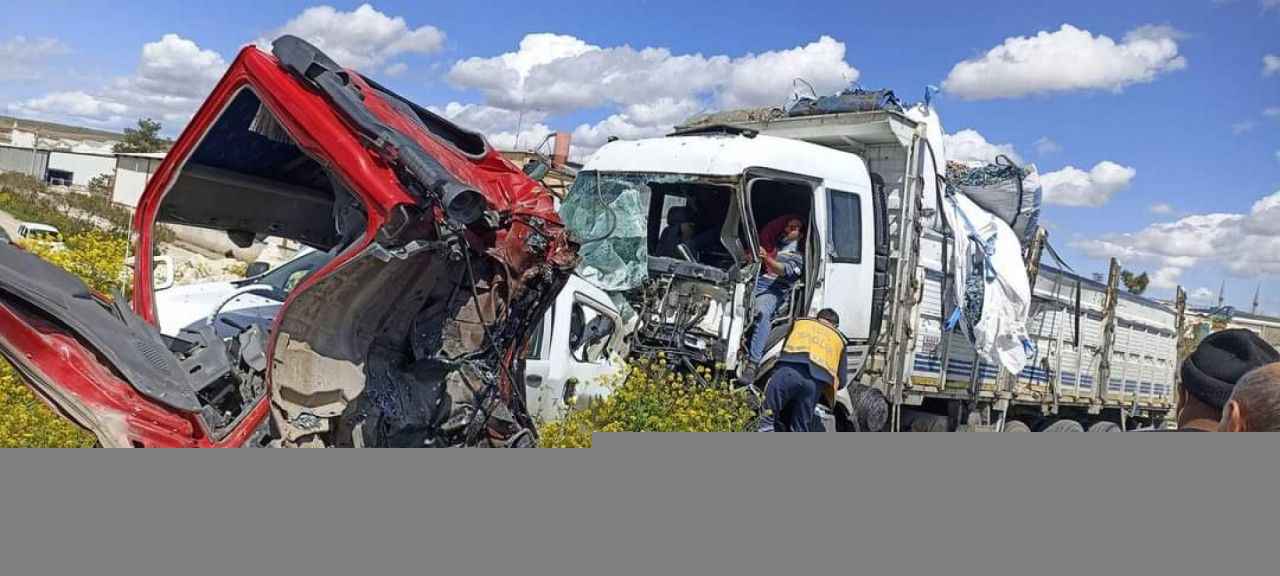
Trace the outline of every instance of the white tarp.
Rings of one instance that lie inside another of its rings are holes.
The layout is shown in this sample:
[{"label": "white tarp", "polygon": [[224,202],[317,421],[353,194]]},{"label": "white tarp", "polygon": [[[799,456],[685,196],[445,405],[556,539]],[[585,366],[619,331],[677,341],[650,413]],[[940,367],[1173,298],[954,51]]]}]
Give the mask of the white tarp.
[{"label": "white tarp", "polygon": [[1009,373],[1020,374],[1027,364],[1032,345],[1026,329],[1030,309],[1031,290],[1022,259],[1021,246],[1016,235],[1007,223],[983,209],[961,193],[947,196],[943,208],[954,232],[952,264],[955,276],[953,297],[958,313],[947,326],[951,329],[963,329],[983,360],[1000,366]]}]

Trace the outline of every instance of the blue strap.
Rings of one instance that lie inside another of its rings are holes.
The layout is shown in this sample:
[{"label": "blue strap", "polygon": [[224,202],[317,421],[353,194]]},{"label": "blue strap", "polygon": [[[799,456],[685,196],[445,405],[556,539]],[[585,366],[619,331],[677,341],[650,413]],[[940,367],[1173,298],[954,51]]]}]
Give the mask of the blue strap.
[{"label": "blue strap", "polygon": [[953,331],[963,317],[962,306],[957,306],[945,324],[945,331],[949,332]]}]

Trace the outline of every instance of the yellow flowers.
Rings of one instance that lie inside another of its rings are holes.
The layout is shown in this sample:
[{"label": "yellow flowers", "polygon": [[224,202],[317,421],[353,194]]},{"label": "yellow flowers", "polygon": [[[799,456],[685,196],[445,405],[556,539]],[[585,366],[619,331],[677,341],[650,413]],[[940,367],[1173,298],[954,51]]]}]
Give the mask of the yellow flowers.
[{"label": "yellow flowers", "polygon": [[540,445],[544,447],[590,447],[592,432],[737,432],[749,430],[756,416],[745,394],[731,390],[727,382],[716,376],[716,371],[705,368],[695,369],[696,375],[671,369],[660,356],[657,360],[641,359],[628,369],[624,378],[614,386],[611,395],[586,407],[569,413],[560,421],[541,426]]},{"label": "yellow flowers", "polygon": [[[54,412],[33,394],[7,361],[0,361],[0,447],[88,447],[94,444],[93,436]],[[66,238],[66,250],[57,250],[38,244],[24,245],[28,250],[82,278],[89,286],[105,294],[127,282],[126,269],[124,263],[126,242],[122,237],[110,235],[103,232],[91,231]]]},{"label": "yellow flowers", "polygon": [[127,247],[126,240],[122,237],[98,231],[91,231],[67,237],[65,250],[58,250],[42,244],[22,242],[22,246],[29,251],[79,277],[93,289],[109,296],[113,290],[131,286],[127,268],[124,264]]}]

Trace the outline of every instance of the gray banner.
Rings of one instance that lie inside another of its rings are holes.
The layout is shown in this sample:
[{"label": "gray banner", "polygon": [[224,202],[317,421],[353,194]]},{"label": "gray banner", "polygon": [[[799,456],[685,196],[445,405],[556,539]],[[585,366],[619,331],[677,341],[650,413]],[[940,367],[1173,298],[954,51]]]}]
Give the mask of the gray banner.
[{"label": "gray banner", "polygon": [[1122,574],[1271,573],[1280,501],[1275,497],[1280,443],[1271,435],[1158,434],[636,435],[597,435],[593,451],[461,451],[0,451],[0,574],[480,574],[808,574],[970,574]]}]

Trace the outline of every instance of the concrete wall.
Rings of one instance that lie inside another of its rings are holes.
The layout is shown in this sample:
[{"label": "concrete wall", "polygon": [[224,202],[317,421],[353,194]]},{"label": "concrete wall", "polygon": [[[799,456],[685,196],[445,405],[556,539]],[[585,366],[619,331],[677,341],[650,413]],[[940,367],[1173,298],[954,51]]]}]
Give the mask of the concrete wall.
[{"label": "concrete wall", "polygon": [[27,148],[4,146],[0,146],[0,171],[7,172],[19,172],[37,178],[43,179],[48,164],[50,152],[43,150],[34,150]]},{"label": "concrete wall", "polygon": [[162,159],[120,156],[116,162],[114,187],[112,193],[112,201],[132,208],[136,207],[151,177],[159,166]]},{"label": "concrete wall", "polygon": [[72,185],[81,186],[87,186],[94,177],[105,174],[110,175],[114,173],[116,165],[116,157],[68,152],[52,151],[49,157],[48,170],[63,170],[73,173]]}]

